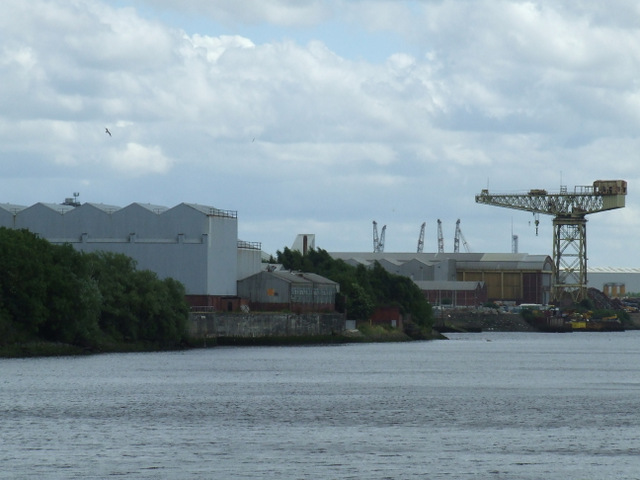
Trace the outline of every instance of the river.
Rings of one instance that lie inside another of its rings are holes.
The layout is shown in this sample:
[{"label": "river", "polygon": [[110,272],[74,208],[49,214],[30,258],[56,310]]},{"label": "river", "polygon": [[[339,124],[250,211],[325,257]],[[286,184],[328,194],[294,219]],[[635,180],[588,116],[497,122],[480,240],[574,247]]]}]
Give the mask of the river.
[{"label": "river", "polygon": [[0,479],[75,479],[98,478],[172,479],[410,479],[640,479],[640,332],[551,334],[521,333],[451,334],[448,341],[292,347],[222,347],[178,352],[0,360]]}]

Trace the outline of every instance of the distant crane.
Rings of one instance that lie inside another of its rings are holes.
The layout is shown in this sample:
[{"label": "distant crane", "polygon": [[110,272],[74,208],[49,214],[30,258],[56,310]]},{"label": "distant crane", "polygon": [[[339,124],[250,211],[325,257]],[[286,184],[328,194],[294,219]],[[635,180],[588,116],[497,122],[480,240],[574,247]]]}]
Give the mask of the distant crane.
[{"label": "distant crane", "polygon": [[624,207],[627,193],[627,182],[623,180],[597,180],[590,186],[575,186],[573,192],[568,192],[566,186],[561,186],[559,193],[550,193],[541,189],[534,189],[525,194],[506,194],[498,195],[490,194],[488,189],[483,189],[481,193],[475,196],[476,203],[480,203],[533,212],[536,222],[536,233],[538,225],[538,214],[554,215],[553,224],[554,228],[553,249],[554,270],[551,288],[551,300],[560,301],[568,298],[577,303],[587,296],[586,215]]},{"label": "distant crane", "polygon": [[438,238],[437,236],[438,242],[438,253],[444,253],[444,243],[442,229],[442,223],[440,219],[438,219],[437,222],[437,232]]},{"label": "distant crane", "polygon": [[512,234],[512,253],[517,254],[518,252],[518,235],[514,234]]},{"label": "distant crane", "polygon": [[460,218],[456,222],[456,227],[454,237],[454,253],[459,253],[459,248],[460,240],[462,240],[465,250],[468,254],[471,251],[466,240],[460,228]]},{"label": "distant crane", "polygon": [[381,230],[380,237],[380,241],[378,247],[378,251],[380,252],[384,252],[385,240],[386,225],[384,225]]},{"label": "distant crane", "polygon": [[425,232],[426,222],[423,222],[420,229],[419,237],[417,245],[417,253],[421,253],[423,252],[424,242],[424,236]]},{"label": "distant crane", "polygon": [[378,236],[377,223],[376,221],[373,221],[373,253],[380,253],[384,252],[385,235],[386,229],[386,225],[383,226],[381,232],[380,237]]}]

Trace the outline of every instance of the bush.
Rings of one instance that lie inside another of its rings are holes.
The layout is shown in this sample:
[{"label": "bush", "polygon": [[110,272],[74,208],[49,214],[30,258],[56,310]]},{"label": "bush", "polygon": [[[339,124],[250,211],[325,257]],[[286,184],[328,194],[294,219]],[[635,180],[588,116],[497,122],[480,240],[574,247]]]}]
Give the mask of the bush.
[{"label": "bush", "polygon": [[164,345],[178,344],[186,338],[188,313],[184,288],[180,283],[172,279],[160,280],[154,272],[136,270],[135,261],[123,255],[103,252],[85,254],[77,251],[70,245],[57,246],[37,237],[28,231],[0,228],[0,299],[0,345],[39,341],[59,342],[84,348],[99,348],[103,343],[141,341]]}]

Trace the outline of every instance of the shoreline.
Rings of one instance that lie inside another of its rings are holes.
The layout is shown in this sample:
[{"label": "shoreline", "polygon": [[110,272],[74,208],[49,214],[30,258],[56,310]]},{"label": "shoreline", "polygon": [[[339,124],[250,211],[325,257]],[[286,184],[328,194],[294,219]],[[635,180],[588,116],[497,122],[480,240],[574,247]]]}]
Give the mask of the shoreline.
[{"label": "shoreline", "polygon": [[334,345],[354,343],[380,343],[391,342],[396,343],[447,339],[442,333],[432,330],[429,334],[421,331],[414,332],[410,335],[398,329],[389,329],[381,327],[366,327],[361,330],[347,330],[339,334],[327,335],[281,336],[237,337],[223,337],[191,338],[182,344],[174,346],[165,346],[149,343],[131,343],[100,345],[94,348],[90,348],[67,344],[35,340],[18,344],[0,346],[0,358],[30,358],[64,356],[76,356],[95,355],[113,353],[140,353],[182,351],[205,348],[214,348],[218,346],[293,346],[316,345]]}]

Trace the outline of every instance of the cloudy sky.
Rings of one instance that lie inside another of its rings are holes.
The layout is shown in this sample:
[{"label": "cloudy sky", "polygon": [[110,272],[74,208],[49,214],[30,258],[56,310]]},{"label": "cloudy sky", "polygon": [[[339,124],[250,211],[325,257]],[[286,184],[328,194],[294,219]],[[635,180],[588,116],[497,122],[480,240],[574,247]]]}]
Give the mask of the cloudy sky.
[{"label": "cloudy sky", "polygon": [[60,202],[79,191],[79,201],[124,206],[136,202],[173,206],[185,201],[238,211],[240,239],[261,243],[269,254],[292,244],[297,233],[315,233],[317,246],[330,251],[372,251],[372,222],[387,226],[385,252],[415,252],[421,223],[426,222],[425,251],[437,251],[437,219],[442,221],[445,251],[452,251],[457,218],[471,252],[511,252],[511,232],[519,236],[519,252],[552,254],[552,217],[542,215],[537,237],[531,213],[476,204],[474,196],[487,187],[493,193],[524,193],[535,187],[557,192],[562,184],[571,189],[601,179],[624,179],[630,182],[626,208],[587,217],[589,266],[640,267],[637,244],[640,233],[639,203],[640,109],[640,6],[636,1],[364,0],[2,0],[0,12],[0,203]]}]

